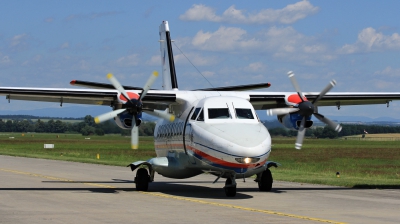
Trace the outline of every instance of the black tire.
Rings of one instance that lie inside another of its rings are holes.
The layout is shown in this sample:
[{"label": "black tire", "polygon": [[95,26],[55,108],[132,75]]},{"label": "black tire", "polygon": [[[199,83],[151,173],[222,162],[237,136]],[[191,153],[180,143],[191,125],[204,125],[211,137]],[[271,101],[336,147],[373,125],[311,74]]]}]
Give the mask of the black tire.
[{"label": "black tire", "polygon": [[262,176],[258,183],[260,192],[261,191],[271,191],[273,182],[273,180],[271,172],[269,169],[266,169],[262,174]]},{"label": "black tire", "polygon": [[135,176],[136,190],[139,191],[147,191],[148,189],[149,180],[150,178],[147,169],[143,168],[141,168],[137,170],[136,177]]},{"label": "black tire", "polygon": [[[230,178],[227,178],[225,184],[224,190],[227,197],[234,197],[236,194],[236,186],[231,186],[228,185],[230,185],[232,184],[232,182]],[[228,187],[226,186],[229,186],[229,187]]]}]

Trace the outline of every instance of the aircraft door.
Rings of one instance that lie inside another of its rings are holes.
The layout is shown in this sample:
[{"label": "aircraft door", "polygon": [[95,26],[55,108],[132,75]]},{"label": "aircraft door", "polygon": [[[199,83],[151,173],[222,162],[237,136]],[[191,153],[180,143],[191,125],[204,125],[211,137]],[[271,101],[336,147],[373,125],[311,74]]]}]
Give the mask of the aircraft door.
[{"label": "aircraft door", "polygon": [[185,122],[184,128],[183,139],[184,148],[185,152],[189,157],[189,159],[190,163],[195,164],[196,162],[194,158],[194,153],[192,149],[193,145],[194,147],[193,136],[193,132],[192,123],[190,122],[194,122],[201,108],[195,108],[197,109],[192,108],[193,113],[190,112]]}]

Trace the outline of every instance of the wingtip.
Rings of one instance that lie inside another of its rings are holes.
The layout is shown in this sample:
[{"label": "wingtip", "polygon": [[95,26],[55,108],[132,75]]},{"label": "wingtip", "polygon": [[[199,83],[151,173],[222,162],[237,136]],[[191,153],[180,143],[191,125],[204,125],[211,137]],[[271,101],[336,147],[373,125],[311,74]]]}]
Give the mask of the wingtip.
[{"label": "wingtip", "polygon": [[108,80],[109,79],[113,77],[113,74],[112,73],[108,73],[107,76]]},{"label": "wingtip", "polygon": [[96,124],[100,123],[100,121],[98,117],[95,117],[94,120]]},{"label": "wingtip", "polygon": [[171,121],[169,122],[173,122],[175,120],[175,116],[173,115],[172,114],[169,120]]},{"label": "wingtip", "polygon": [[70,83],[70,85],[75,85],[76,81],[77,80],[72,80]]},{"label": "wingtip", "polygon": [[138,149],[138,145],[131,145],[131,149],[135,150]]},{"label": "wingtip", "polygon": [[153,71],[153,75],[157,77],[158,77],[159,74],[158,71]]}]

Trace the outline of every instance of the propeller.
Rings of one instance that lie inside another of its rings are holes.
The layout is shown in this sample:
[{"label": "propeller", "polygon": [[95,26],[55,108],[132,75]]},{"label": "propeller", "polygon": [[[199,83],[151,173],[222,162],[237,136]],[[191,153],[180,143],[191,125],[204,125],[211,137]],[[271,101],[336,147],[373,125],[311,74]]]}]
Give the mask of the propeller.
[{"label": "propeller", "polygon": [[143,105],[141,101],[146,95],[158,76],[158,72],[154,71],[144,86],[142,91],[138,99],[131,99],[126,91],[120,83],[111,73],[107,74],[107,77],[116,90],[128,101],[123,105],[122,104],[122,109],[115,110],[95,117],[95,122],[100,123],[115,117],[124,112],[127,111],[132,115],[131,145],[131,149],[138,149],[139,143],[138,141],[139,137],[138,138],[139,131],[136,122],[138,120],[138,116],[143,112],[141,111],[148,112],[155,116],[168,120],[172,122],[175,118],[175,116],[167,112],[154,110],[149,111],[143,110]]},{"label": "propeller", "polygon": [[318,113],[315,105],[317,104],[319,100],[323,98],[327,92],[328,92],[336,85],[336,81],[332,80],[319,94],[312,102],[308,101],[304,96],[298,84],[294,74],[291,70],[288,75],[301,101],[298,105],[290,108],[276,108],[267,110],[267,115],[281,115],[293,113],[297,112],[303,117],[300,123],[296,140],[295,147],[297,149],[301,149],[303,140],[304,140],[305,130],[306,117],[313,115],[322,122],[326,124],[337,132],[341,132],[342,126],[332,121],[321,114]]}]

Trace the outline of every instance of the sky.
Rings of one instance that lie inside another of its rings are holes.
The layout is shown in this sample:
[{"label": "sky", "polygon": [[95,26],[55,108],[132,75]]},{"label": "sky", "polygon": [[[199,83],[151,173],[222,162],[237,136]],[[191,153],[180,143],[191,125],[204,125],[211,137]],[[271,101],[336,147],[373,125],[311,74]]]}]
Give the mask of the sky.
[{"label": "sky", "polygon": [[[0,9],[0,87],[41,87],[74,88],[68,84],[73,79],[107,83],[106,74],[112,72],[123,84],[142,87],[153,70],[161,71],[161,64],[158,28],[163,20],[169,21],[179,88],[185,90],[211,87],[209,81],[214,87],[271,82],[271,87],[262,91],[294,91],[286,73],[293,70],[303,92],[319,92],[334,78],[338,84],[332,91],[339,92],[400,92],[400,16],[398,12],[400,1],[385,1],[385,5],[378,1],[301,1],[207,1],[110,1],[94,0],[44,1],[4,0]],[[400,118],[400,102],[392,102],[388,109],[386,105],[368,106],[344,106],[339,110],[333,107],[319,108],[323,115],[381,117]],[[0,105],[0,110],[25,110],[60,106],[54,103],[14,102],[8,104],[5,98]],[[161,77],[152,87],[161,89]]]}]

